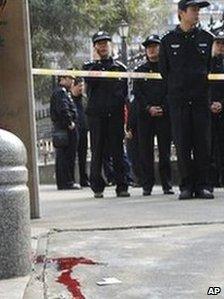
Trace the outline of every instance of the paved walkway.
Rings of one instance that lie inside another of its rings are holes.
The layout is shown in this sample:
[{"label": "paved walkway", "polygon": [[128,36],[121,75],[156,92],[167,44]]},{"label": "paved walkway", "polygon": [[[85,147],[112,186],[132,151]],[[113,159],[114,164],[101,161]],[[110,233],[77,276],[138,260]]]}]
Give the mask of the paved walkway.
[{"label": "paved walkway", "polygon": [[[221,189],[217,190],[215,200],[200,200],[178,201],[176,196],[163,196],[160,186],[155,188],[151,197],[141,197],[141,189],[130,189],[132,197],[121,199],[115,197],[114,188],[109,188],[105,193],[105,199],[93,199],[92,194],[89,189],[77,191],[57,191],[54,186],[41,186],[41,219],[32,221],[33,248],[37,248],[36,255],[36,261],[33,274],[24,295],[24,299],[72,298],[81,299],[110,299],[117,298],[121,299],[178,298],[206,298],[209,287],[220,287],[224,289],[224,204],[223,193]],[[3,288],[0,281],[0,299],[22,299],[21,294],[15,297],[9,297],[10,292]],[[20,286],[24,285],[24,278],[22,283],[16,280]],[[224,297],[224,292],[217,296]],[[114,278],[108,281],[103,278]],[[9,279],[8,286],[13,283]],[[5,297],[4,290],[9,294]]]}]

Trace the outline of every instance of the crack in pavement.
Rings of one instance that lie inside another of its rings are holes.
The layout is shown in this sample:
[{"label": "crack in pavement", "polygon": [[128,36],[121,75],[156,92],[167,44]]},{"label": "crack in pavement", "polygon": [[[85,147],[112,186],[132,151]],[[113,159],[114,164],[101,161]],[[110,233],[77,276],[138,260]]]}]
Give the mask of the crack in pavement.
[{"label": "crack in pavement", "polygon": [[152,225],[143,225],[129,226],[109,227],[103,227],[87,228],[67,229],[53,228],[51,229],[51,233],[55,233],[70,232],[87,232],[98,231],[102,231],[129,230],[136,230],[147,229],[166,228],[178,227],[197,226],[216,225],[224,225],[224,221],[214,221],[208,222],[204,221],[206,222],[199,222],[179,223],[175,223]]}]

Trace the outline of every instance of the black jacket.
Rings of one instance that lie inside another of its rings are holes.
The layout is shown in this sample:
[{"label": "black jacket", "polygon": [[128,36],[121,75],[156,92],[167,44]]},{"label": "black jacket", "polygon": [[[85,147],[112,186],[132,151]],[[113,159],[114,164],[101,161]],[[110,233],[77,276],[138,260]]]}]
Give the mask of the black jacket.
[{"label": "black jacket", "polygon": [[[210,82],[210,96],[211,102],[216,101],[218,101],[224,104],[224,84],[223,80],[216,80]],[[217,73],[224,74],[224,57],[221,55],[217,56],[215,56],[212,58],[211,69],[211,73]]]},{"label": "black jacket", "polygon": [[79,129],[82,130],[87,130],[87,117],[85,113],[85,109],[86,109],[84,101],[84,99],[83,95],[77,97],[73,96],[72,97],[76,106],[77,112]]},{"label": "black jacket", "polygon": [[[115,113],[123,109],[124,105],[127,95],[127,79],[97,78],[84,78],[87,85],[87,93],[88,101],[86,113],[89,115],[95,115],[104,116],[109,113]],[[121,63],[111,58],[108,59],[93,61],[85,63],[83,67],[84,70],[95,71],[113,71],[126,72],[125,66]]]},{"label": "black jacket", "polygon": [[197,101],[201,101],[205,102],[208,98],[208,83],[207,76],[210,70],[211,58],[211,51],[213,40],[213,36],[208,32],[198,28],[195,28],[188,32],[183,32],[178,25],[174,30],[165,35],[162,39],[160,53],[160,70],[163,77],[166,81],[169,102]]},{"label": "black jacket", "polygon": [[[163,108],[164,112],[167,110],[166,106],[166,90],[165,85],[163,80],[140,79],[135,79],[134,82],[133,87],[133,91],[135,98],[137,106],[137,109],[139,116],[144,115],[149,115],[148,110],[151,106],[160,106]],[[144,72],[148,73],[150,72],[154,72],[158,73],[159,71],[159,66],[158,62],[153,62],[147,61],[138,67],[135,71],[138,72]]]},{"label": "black jacket", "polygon": [[53,123],[56,128],[66,129],[73,122],[77,123],[77,112],[76,107],[69,92],[67,91],[65,87],[58,87],[53,93],[50,102],[50,111],[51,119]]}]

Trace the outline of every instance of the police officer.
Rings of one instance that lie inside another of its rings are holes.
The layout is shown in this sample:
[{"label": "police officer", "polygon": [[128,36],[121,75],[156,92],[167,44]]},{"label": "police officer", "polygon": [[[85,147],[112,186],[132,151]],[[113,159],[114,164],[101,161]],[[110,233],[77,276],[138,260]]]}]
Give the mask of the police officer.
[{"label": "police officer", "polygon": [[88,132],[88,128],[87,121],[85,113],[86,107],[86,99],[83,94],[84,82],[82,78],[75,78],[74,83],[71,88],[72,97],[77,109],[78,121],[78,136],[79,134],[78,151],[77,149],[78,157],[79,173],[80,183],[81,187],[87,187],[89,186],[89,182],[87,172],[87,158],[88,138],[87,134]]},{"label": "police officer", "polygon": [[174,139],[177,151],[178,165],[181,179],[179,199],[189,199],[194,197],[198,198],[209,199],[215,198],[209,190],[208,178],[210,154],[210,115],[208,97],[208,81],[207,77],[210,70],[211,56],[211,51],[213,40],[213,35],[196,26],[199,20],[199,9],[209,6],[209,2],[196,0],[182,0],[178,2],[178,15],[181,23],[173,30],[164,36],[161,43],[160,60],[162,77],[166,80],[168,89],[168,100],[173,130]]},{"label": "police officer", "polygon": [[[155,182],[154,173],[154,137],[157,135],[159,155],[159,167],[161,182],[164,194],[175,194],[172,190],[171,181],[170,151],[171,143],[171,129],[169,116],[166,101],[166,89],[163,81],[159,80],[146,80],[135,80],[134,85],[134,94],[137,105],[139,137],[140,153],[142,176],[143,195],[146,196],[150,195]],[[147,61],[141,65],[135,70],[138,72],[159,72],[159,59],[160,39],[158,35],[151,35],[142,43],[146,50]]]},{"label": "police officer", "polygon": [[77,113],[75,105],[73,101],[70,93],[70,89],[73,83],[74,78],[69,76],[61,76],[59,79],[59,87],[53,92],[50,103],[50,113],[54,128],[55,131],[62,129],[66,129],[68,136],[68,145],[56,148],[56,182],[58,190],[75,189],[79,189],[79,186],[74,184],[74,176],[75,156],[77,148],[78,141],[77,120]]},{"label": "police officer", "polygon": [[[102,160],[104,151],[104,147],[107,142],[109,143],[114,165],[116,189],[116,193],[118,197],[126,197],[131,195],[127,191],[128,187],[125,175],[123,157],[124,120],[124,105],[127,94],[127,80],[121,79],[97,78],[86,78],[87,92],[88,101],[86,113],[87,112],[90,131],[92,156],[91,160],[90,181],[91,187],[94,193],[95,198],[103,197],[103,193],[105,186],[105,182],[102,176]],[[95,53],[97,59],[93,61],[85,63],[82,69],[92,71],[116,71],[125,72],[126,68],[119,62],[114,60],[110,54],[110,48],[111,36],[106,32],[100,31],[93,35],[92,39]]]},{"label": "police officer", "polygon": [[[211,106],[212,116],[212,156],[210,177],[211,183],[211,187],[219,186],[224,184],[224,114],[223,110],[224,100],[224,86],[223,81],[210,81]],[[211,73],[217,73],[224,74],[224,32],[220,30],[214,39],[213,48],[213,54],[211,68]]]}]

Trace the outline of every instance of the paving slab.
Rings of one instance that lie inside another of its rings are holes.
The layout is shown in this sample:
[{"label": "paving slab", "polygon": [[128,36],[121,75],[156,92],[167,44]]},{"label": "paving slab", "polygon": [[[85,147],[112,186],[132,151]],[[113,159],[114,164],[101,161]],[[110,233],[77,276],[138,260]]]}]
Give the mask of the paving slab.
[{"label": "paving slab", "polygon": [[92,193],[89,188],[73,191],[57,191],[55,186],[42,186],[41,191],[41,219],[32,221],[32,228],[35,229],[45,228],[50,229],[54,228],[63,229],[69,229],[73,228],[78,229],[104,228],[146,226],[164,226],[173,224],[175,225],[196,223],[220,222],[224,221],[224,194],[223,190],[219,189],[215,192],[216,197],[215,200],[201,200],[197,199],[191,200],[177,200],[178,189],[175,188],[176,194],[167,196],[163,195],[160,186],[154,187],[152,196],[143,197],[141,188],[130,188],[131,198],[116,198],[114,188],[107,188],[103,199],[94,199]]},{"label": "paving slab", "polygon": [[[42,266],[44,270],[43,277],[43,288],[46,298],[54,299],[58,298],[95,299],[114,299],[182,298],[206,298],[209,287],[219,287],[224,288],[223,272],[224,260],[224,224],[206,225],[184,226],[161,228],[100,231],[96,230],[90,231],[80,231],[52,232],[48,237],[45,260]],[[96,283],[110,277],[116,278],[123,283],[101,286]],[[34,288],[36,284],[29,286]]]}]

